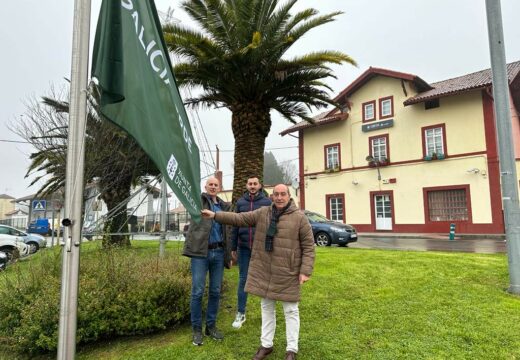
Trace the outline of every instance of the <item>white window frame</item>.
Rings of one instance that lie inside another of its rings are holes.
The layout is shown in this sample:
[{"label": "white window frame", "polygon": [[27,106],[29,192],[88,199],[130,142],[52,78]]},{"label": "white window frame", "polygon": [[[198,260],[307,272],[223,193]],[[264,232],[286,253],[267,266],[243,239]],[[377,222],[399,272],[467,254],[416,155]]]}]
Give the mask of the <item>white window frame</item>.
[{"label": "white window frame", "polygon": [[[386,100],[382,100],[380,104],[381,108],[381,117],[387,117],[392,115],[393,113],[393,108],[392,110],[393,104],[393,103],[392,99],[384,99]],[[385,113],[385,104],[389,104],[388,109],[389,111]]]},{"label": "white window frame", "polygon": [[387,137],[383,136],[382,137],[378,137],[371,139],[371,150],[372,156],[376,161],[388,160],[388,150]]},{"label": "white window frame", "polygon": [[344,208],[343,197],[337,196],[339,197],[331,197],[329,198],[330,220],[335,221],[343,222],[344,216]]},{"label": "white window frame", "polygon": [[330,146],[326,146],[327,159],[326,168],[329,169],[339,168],[340,165],[339,160],[339,145],[332,145]]},{"label": "white window frame", "polygon": [[[374,102],[371,102],[363,105],[364,109],[364,121],[368,121],[375,120],[376,117],[375,112],[376,111],[375,104]],[[368,117],[368,113],[370,113],[366,110],[370,107],[371,107],[372,116],[370,117]]]},{"label": "white window frame", "polygon": [[430,157],[433,153],[440,154],[445,154],[444,143],[444,134],[443,127],[439,126],[439,127],[430,128],[424,130],[425,146],[425,154]]}]

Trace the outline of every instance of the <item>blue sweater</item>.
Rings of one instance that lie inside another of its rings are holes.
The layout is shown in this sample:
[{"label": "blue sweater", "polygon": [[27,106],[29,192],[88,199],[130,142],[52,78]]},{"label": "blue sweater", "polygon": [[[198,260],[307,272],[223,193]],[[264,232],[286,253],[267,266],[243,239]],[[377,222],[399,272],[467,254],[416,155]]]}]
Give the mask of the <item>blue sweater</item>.
[{"label": "blue sweater", "polygon": [[[264,206],[270,206],[272,203],[270,199],[266,196],[261,188],[253,198],[247,190],[242,197],[236,202],[236,213],[252,211]],[[231,236],[232,244],[232,251],[236,251],[238,247],[247,248],[252,249],[252,244],[254,237],[255,227],[233,227]]]}]

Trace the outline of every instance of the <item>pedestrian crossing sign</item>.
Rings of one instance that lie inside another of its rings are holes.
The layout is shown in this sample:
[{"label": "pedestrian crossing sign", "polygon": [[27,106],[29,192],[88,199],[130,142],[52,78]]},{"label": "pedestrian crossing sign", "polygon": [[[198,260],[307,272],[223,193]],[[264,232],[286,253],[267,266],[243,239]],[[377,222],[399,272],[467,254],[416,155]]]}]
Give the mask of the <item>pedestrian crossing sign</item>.
[{"label": "pedestrian crossing sign", "polygon": [[33,212],[34,211],[45,211],[46,209],[46,200],[33,200],[32,205]]}]

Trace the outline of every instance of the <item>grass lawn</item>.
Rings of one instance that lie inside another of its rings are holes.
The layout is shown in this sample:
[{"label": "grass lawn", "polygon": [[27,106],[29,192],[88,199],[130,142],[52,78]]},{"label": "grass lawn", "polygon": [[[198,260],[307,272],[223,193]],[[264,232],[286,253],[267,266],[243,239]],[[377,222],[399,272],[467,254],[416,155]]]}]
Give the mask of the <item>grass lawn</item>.
[{"label": "grass lawn", "polygon": [[[301,323],[299,359],[520,359],[520,298],[506,293],[508,282],[506,255],[372,250],[332,247],[318,249],[314,275],[304,286],[300,310]],[[204,346],[196,347],[191,344],[191,329],[189,324],[155,335],[126,338],[80,347],[77,351],[77,359],[202,359],[207,360],[250,359],[258,347],[261,321],[259,299],[253,296],[249,297],[247,319],[242,329],[235,331],[231,326],[235,313],[238,268],[224,272],[228,285],[222,300],[218,324],[227,337],[220,343],[206,337]],[[285,328],[282,309],[279,303],[275,350],[270,359],[283,359],[285,351]],[[167,251],[179,251],[176,244],[169,242]]]}]

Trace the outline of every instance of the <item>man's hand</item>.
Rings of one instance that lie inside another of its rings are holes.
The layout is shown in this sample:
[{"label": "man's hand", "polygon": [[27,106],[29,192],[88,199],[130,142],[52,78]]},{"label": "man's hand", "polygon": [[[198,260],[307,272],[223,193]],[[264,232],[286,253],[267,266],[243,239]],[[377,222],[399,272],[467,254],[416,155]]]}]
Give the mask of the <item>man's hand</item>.
[{"label": "man's hand", "polygon": [[231,255],[233,263],[235,263],[236,265],[237,261],[237,251],[231,251]]},{"label": "man's hand", "polygon": [[215,217],[215,213],[214,212],[209,210],[203,209],[202,211],[201,209],[201,214],[203,218],[210,218],[210,219]]},{"label": "man's hand", "polygon": [[310,277],[303,274],[300,274],[299,277],[299,283],[302,284],[310,279]]}]

